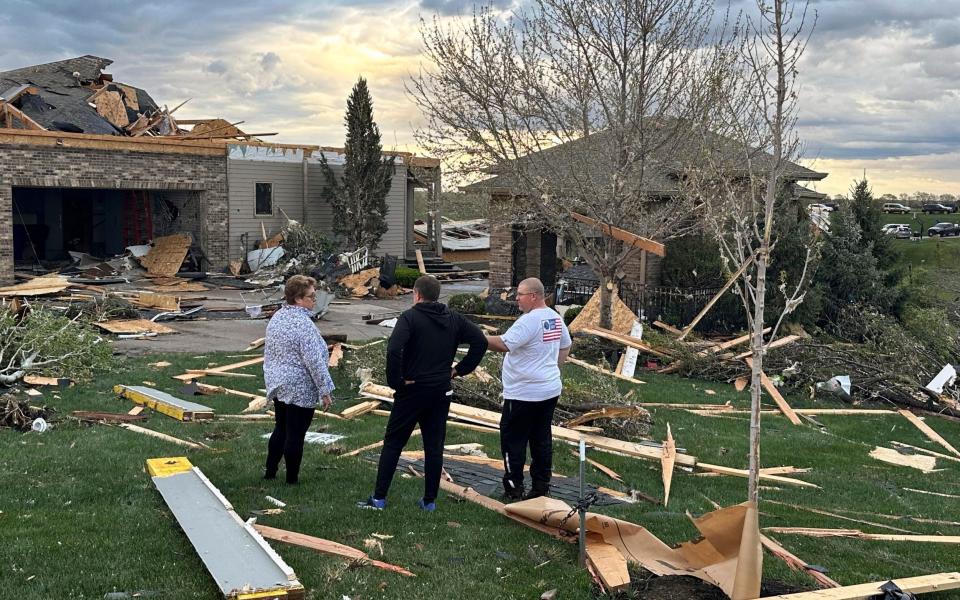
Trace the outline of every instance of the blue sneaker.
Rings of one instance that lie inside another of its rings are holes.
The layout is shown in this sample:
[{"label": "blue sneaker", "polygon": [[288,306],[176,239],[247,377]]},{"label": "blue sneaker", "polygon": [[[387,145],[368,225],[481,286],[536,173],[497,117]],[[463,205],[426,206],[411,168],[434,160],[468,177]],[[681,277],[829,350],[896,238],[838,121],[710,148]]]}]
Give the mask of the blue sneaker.
[{"label": "blue sneaker", "polygon": [[424,502],[423,498],[418,500],[417,505],[422,511],[429,512],[434,512],[436,509],[436,505],[435,501],[427,503]]},{"label": "blue sneaker", "polygon": [[369,509],[381,511],[385,509],[386,503],[386,499],[380,499],[374,498],[371,494],[366,500],[357,502],[357,507],[363,509]]}]

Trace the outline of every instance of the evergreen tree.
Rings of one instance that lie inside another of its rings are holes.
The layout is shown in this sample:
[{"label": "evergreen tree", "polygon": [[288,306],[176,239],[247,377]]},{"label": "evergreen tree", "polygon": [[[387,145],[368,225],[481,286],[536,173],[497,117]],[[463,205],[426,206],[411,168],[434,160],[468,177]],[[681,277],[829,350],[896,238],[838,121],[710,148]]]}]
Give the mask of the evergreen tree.
[{"label": "evergreen tree", "polygon": [[851,190],[851,209],[860,229],[863,243],[872,245],[872,254],[877,260],[877,268],[886,271],[897,263],[897,251],[892,244],[891,238],[881,231],[881,212],[874,199],[868,181],[864,178],[855,182]]},{"label": "evergreen tree", "polygon": [[388,211],[386,197],[390,189],[394,169],[395,157],[383,158],[380,132],[373,118],[373,104],[365,79],[360,77],[352,90],[347,102],[345,121],[347,132],[345,144],[345,160],[342,177],[338,178],[322,153],[320,164],[326,183],[323,198],[329,202],[333,210],[333,231],[354,248],[368,247],[371,251],[376,248],[387,229],[386,216]]}]

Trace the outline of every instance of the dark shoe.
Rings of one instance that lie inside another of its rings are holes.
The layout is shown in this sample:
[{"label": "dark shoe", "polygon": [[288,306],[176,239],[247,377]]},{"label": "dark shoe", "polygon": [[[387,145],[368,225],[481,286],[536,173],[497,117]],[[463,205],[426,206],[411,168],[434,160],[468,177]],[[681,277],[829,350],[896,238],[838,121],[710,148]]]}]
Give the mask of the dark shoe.
[{"label": "dark shoe", "polygon": [[511,487],[509,484],[505,483],[503,496],[504,500],[509,502],[522,500],[524,495],[524,490],[521,484],[520,488],[515,487]]},{"label": "dark shoe", "polygon": [[532,488],[529,492],[523,494],[523,500],[528,500],[540,497],[547,496],[549,493],[549,486],[545,487],[537,486]]},{"label": "dark shoe", "polygon": [[386,499],[376,499],[371,494],[366,500],[357,502],[357,507],[363,509],[368,509],[381,511],[385,509],[386,503]]}]

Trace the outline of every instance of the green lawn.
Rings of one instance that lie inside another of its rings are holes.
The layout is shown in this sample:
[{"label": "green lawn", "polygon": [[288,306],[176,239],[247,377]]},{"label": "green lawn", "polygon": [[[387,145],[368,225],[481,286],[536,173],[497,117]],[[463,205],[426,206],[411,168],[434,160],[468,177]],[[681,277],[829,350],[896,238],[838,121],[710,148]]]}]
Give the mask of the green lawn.
[{"label": "green lawn", "polygon": [[[146,458],[185,455],[206,474],[245,519],[251,511],[272,507],[264,498],[268,494],[289,504],[284,514],[260,517],[259,522],[360,547],[372,533],[392,535],[379,558],[410,568],[418,577],[405,578],[369,567],[351,568],[341,561],[282,543],[271,544],[296,571],[310,598],[536,598],[547,589],[560,588],[560,598],[591,598],[591,581],[576,565],[576,548],[514,523],[473,504],[459,504],[442,493],[436,514],[422,514],[413,507],[422,490],[421,481],[397,476],[385,513],[357,510],[353,503],[371,493],[376,465],[362,457],[340,459],[320,447],[307,445],[300,486],[261,480],[269,423],[184,423],[153,413],[145,426],[183,438],[203,441],[215,449],[196,452],[114,427],[61,420],[44,434],[0,430],[0,567],[3,573],[0,599],[102,598],[105,592],[154,590],[164,598],[217,598],[218,590],[145,472]],[[960,534],[960,527],[912,522],[909,516],[960,521],[960,500],[906,492],[906,487],[960,495],[960,462],[939,461],[940,472],[929,474],[877,462],[866,455],[874,446],[894,440],[941,451],[902,417],[820,416],[825,427],[793,426],[781,416],[764,419],[762,453],[764,466],[811,467],[813,472],[798,477],[822,486],[822,490],[765,485],[762,498],[847,514],[876,513],[906,517],[897,521],[858,516],[924,534]],[[844,584],[960,570],[960,555],[955,546],[777,535],[778,541],[803,559],[830,569],[830,576]],[[142,359],[118,359],[115,371],[44,400],[65,415],[80,408],[125,413],[133,404],[112,394],[112,385],[155,382],[159,388],[178,395],[180,383],[169,376],[194,368],[241,360],[211,353],[205,356],[155,355]],[[726,506],[744,500],[747,480],[733,477],[706,477],[677,471],[668,508],[643,504],[602,510],[643,525],[670,544],[696,536],[687,516],[711,511],[711,500]],[[712,418],[666,409],[655,411],[653,437],[662,440],[669,422],[678,445],[704,462],[746,468],[747,415]],[[746,404],[749,398],[727,385],[642,373],[635,393],[642,401]],[[661,497],[660,465],[592,451],[590,456],[620,473],[629,485],[622,487],[591,468],[591,482]],[[762,506],[761,525],[854,528],[881,533],[888,531],[767,503]],[[317,418],[313,428],[347,435],[341,446],[352,449],[381,439],[386,418],[369,414],[353,423]],[[353,404],[357,385],[349,375],[361,365],[348,354],[341,368],[335,370],[338,410]],[[449,427],[448,443],[482,442],[490,456],[499,457],[497,436]],[[767,555],[764,577],[809,587],[810,580]],[[222,413],[238,413],[247,401],[225,395],[194,398]],[[960,445],[960,424],[930,417],[926,421],[955,445]],[[566,447],[557,445],[555,472],[574,475],[577,463]],[[263,384],[260,379],[222,378],[210,382],[253,392]],[[159,359],[175,363],[164,370],[146,366]],[[813,405],[809,398],[789,398],[796,407]],[[567,366],[565,377],[580,377],[579,367]],[[960,598],[960,593],[944,593],[926,598]],[[415,437],[409,448],[420,449]]]},{"label": "green lawn", "polygon": [[950,222],[955,223],[960,222],[960,213],[944,214],[927,214],[919,212],[904,214],[881,214],[881,225],[890,223],[905,224],[910,225],[914,231],[918,231],[922,229],[925,238],[928,228],[940,222]]}]

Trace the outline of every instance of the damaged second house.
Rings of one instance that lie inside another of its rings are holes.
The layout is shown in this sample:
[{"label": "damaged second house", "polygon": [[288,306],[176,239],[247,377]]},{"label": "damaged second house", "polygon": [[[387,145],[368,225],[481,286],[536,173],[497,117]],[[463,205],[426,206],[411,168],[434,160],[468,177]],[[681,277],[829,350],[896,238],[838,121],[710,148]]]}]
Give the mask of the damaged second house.
[{"label": "damaged second house", "polygon": [[[335,172],[343,167],[341,150],[313,145],[270,144],[220,118],[177,121],[175,108],[161,107],[142,89],[117,82],[104,70],[113,61],[89,55],[0,73],[0,282],[13,282],[15,269],[69,260],[70,250],[102,257],[122,254],[127,247],[144,244],[162,235],[190,233],[198,270],[222,270],[254,248],[264,232],[278,233],[290,218],[329,234],[336,216],[323,198],[324,180],[319,162],[322,153]],[[377,251],[406,258],[414,256],[413,196],[416,188],[440,189],[439,161],[396,152],[395,170],[387,202],[387,230]]]}]

